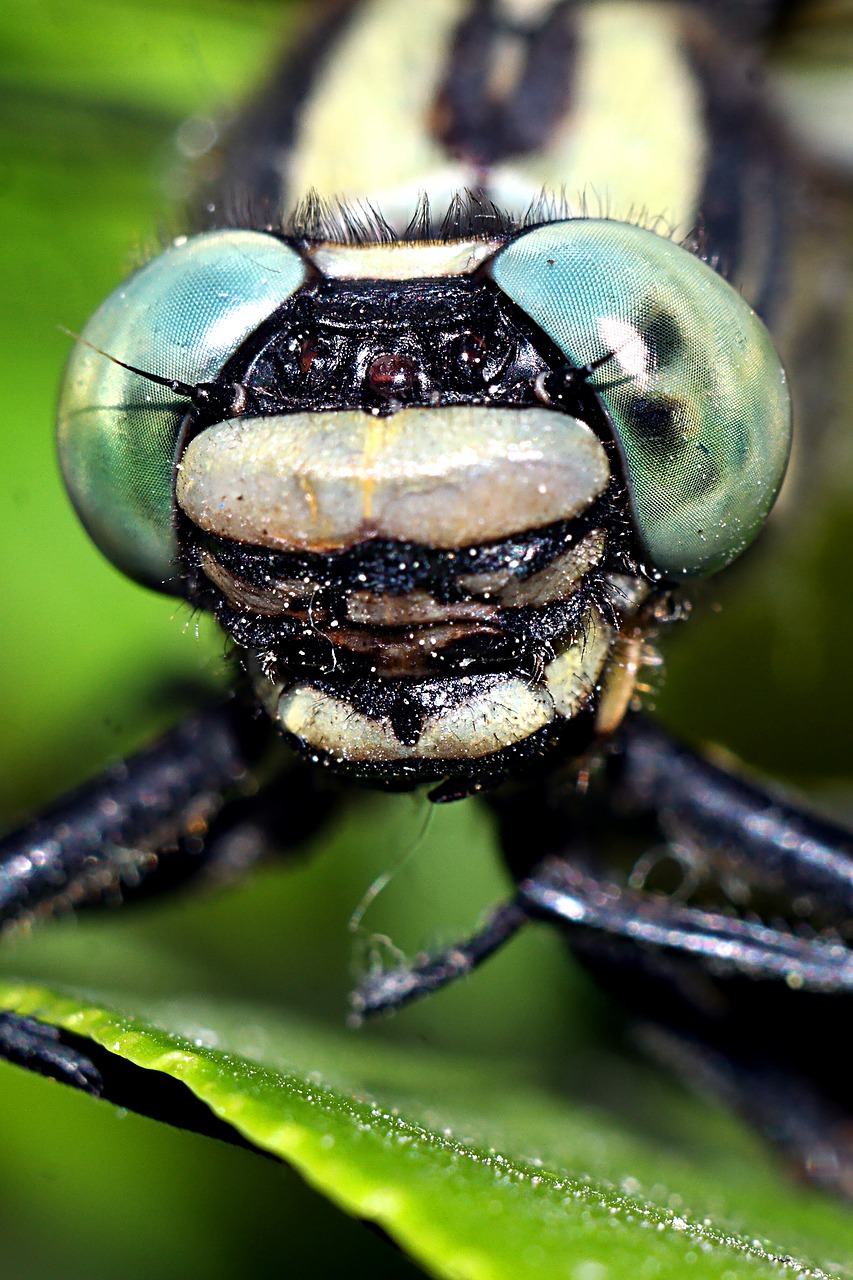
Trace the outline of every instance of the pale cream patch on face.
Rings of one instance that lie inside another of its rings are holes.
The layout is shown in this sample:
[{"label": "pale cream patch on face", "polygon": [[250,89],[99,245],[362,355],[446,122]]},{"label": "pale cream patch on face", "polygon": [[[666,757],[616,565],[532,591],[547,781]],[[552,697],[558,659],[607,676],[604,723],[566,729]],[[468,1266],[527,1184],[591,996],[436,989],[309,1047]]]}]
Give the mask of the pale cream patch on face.
[{"label": "pale cream patch on face", "polygon": [[531,24],[543,21],[547,16],[550,9],[554,6],[555,0],[499,0],[497,7],[502,18],[508,22],[520,24]]},{"label": "pale cream patch on face", "polygon": [[345,761],[377,763],[414,759],[436,760],[484,757],[523,740],[548,724],[553,717],[553,703],[547,692],[517,679],[510,679],[448,707],[444,712],[427,718],[417,743],[411,746],[400,742],[395,735],[390,720],[367,717],[347,702],[308,685],[300,685],[280,696],[276,717],[281,727],[311,748]]},{"label": "pale cream patch on face", "polygon": [[590,610],[584,624],[585,634],[545,667],[545,679],[547,688],[553,699],[556,714],[567,719],[573,718],[591,698],[607,657],[613,637],[612,628],[595,611]]},{"label": "pale cream patch on face", "polygon": [[501,240],[467,240],[431,243],[427,242],[408,243],[402,242],[384,245],[343,245],[321,244],[309,249],[310,260],[326,278],[366,280],[403,280],[425,278],[438,278],[470,274],[494,255],[505,241]]},{"label": "pale cream patch on face", "polygon": [[452,602],[439,601],[424,590],[414,590],[402,595],[353,591],[346,599],[347,618],[350,622],[366,627],[394,627],[415,626],[457,621],[488,622],[496,615],[497,606],[479,600]]},{"label": "pale cream patch on face", "polygon": [[491,541],[578,516],[605,490],[610,474],[606,451],[586,424],[552,410],[499,408],[467,405],[408,409],[380,418],[356,410],[237,419],[211,426],[192,440],[179,464],[176,492],[181,509],[199,528],[224,537],[282,550],[331,551],[379,536],[449,550]]}]

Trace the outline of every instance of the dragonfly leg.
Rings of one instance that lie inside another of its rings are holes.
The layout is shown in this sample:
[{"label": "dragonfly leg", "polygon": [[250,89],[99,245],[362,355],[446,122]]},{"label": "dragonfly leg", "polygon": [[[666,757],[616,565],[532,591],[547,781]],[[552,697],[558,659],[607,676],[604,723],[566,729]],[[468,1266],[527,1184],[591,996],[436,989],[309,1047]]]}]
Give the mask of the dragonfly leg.
[{"label": "dragonfly leg", "polygon": [[494,908],[482,927],[467,939],[441,951],[417,957],[413,963],[371,973],[361,982],[351,996],[352,1018],[353,1025],[358,1025],[367,1018],[400,1008],[449,984],[470,973],[510,940],[527,919],[525,909],[513,900]]},{"label": "dragonfly leg", "polygon": [[[54,804],[41,818],[0,839],[0,930],[74,909],[164,895],[200,876],[219,881],[236,877],[264,854],[294,847],[329,813],[328,797],[321,799],[301,763],[280,772],[270,768],[267,758],[271,729],[233,699],[183,721],[154,743]],[[99,1073],[75,1047],[49,1027],[12,1013],[0,1013],[0,1057],[91,1092],[100,1092]],[[265,781],[258,787],[254,777],[255,766],[263,763]]]},{"label": "dragonfly leg", "polygon": [[[721,1098],[772,1139],[805,1177],[853,1198],[853,1116],[842,1036],[853,1013],[853,954],[842,927],[851,916],[851,834],[806,812],[790,801],[678,745],[662,731],[638,719],[627,722],[588,788],[564,774],[509,788],[489,798],[500,819],[506,854],[518,881],[516,898],[494,911],[483,928],[466,941],[408,966],[369,976],[354,995],[358,1019],[401,1006],[467,974],[533,918],[557,925],[575,954],[628,1015],[628,1027],[652,1054],[682,1073],[692,1086]],[[625,863],[624,845],[630,835],[641,850],[654,843],[676,855],[679,844],[702,845],[706,856],[695,886],[700,902],[635,881],[633,853]],[[726,894],[734,874],[752,884],[755,898],[737,906]],[[766,903],[773,909],[766,924],[756,910]]]},{"label": "dragonfly leg", "polygon": [[626,940],[632,949],[642,948],[692,957],[714,974],[782,980],[789,988],[853,993],[853,952],[840,941],[800,936],[788,930],[710,910],[686,906],[661,896],[629,891],[587,874],[563,858],[546,859],[519,887],[518,903],[530,916],[573,929],[587,929],[602,937]]},{"label": "dragonfly leg", "polygon": [[256,1151],[255,1147],[226,1122],[220,1119],[182,1083],[166,1074],[141,1067],[93,1040],[32,1018],[0,1012],[0,1057],[28,1070],[108,1101],[117,1106],[177,1127]]},{"label": "dragonfly leg", "polygon": [[[640,717],[626,721],[597,779],[592,776],[587,794],[551,786],[540,789],[540,839],[530,848],[531,813],[516,794],[503,801],[500,811],[507,851],[519,877],[519,902],[532,916],[558,924],[571,949],[628,1016],[629,1025],[647,1048],[681,1072],[690,1084],[722,1098],[774,1141],[805,1177],[853,1198],[853,1112],[843,1035],[853,1012],[853,951],[849,942],[853,909],[853,837],[846,829],[806,812],[788,798],[686,748]],[[663,862],[690,866],[683,882],[655,888],[649,860],[624,854],[632,838],[647,849],[656,842]]]},{"label": "dragonfly leg", "polygon": [[792,989],[853,993],[853,951],[839,942],[797,936],[789,931],[711,911],[689,907],[653,895],[626,891],[610,882],[593,877],[567,858],[547,858],[519,886],[517,897],[491,911],[485,925],[468,938],[436,953],[417,957],[413,963],[368,975],[351,997],[356,1021],[401,1007],[468,975],[502,946],[528,921],[536,918],[574,931],[585,931],[597,939],[626,944],[631,952],[641,949],[693,957],[715,974],[782,980]]},{"label": "dragonfly leg", "polygon": [[163,894],[201,874],[216,880],[236,878],[266,853],[294,848],[316,829],[330,813],[330,797],[312,770],[290,758],[279,763],[272,754],[281,749],[269,724],[233,698],[183,721],[153,743],[63,798],[39,818],[0,839],[0,932],[18,922],[80,907]]},{"label": "dragonfly leg", "polygon": [[701,1040],[662,1030],[659,1026],[638,1024],[634,1029],[634,1037],[647,1054],[689,1083],[693,1091],[718,1099],[771,1141],[801,1177],[853,1200],[853,1144],[849,1107],[814,1087],[806,1080],[767,1061],[714,1050]]},{"label": "dragonfly leg", "polygon": [[853,911],[853,836],[681,746],[662,731],[638,718],[627,722],[615,742],[597,791],[585,796],[558,774],[535,785],[515,786],[491,798],[502,825],[507,858],[519,880],[518,898],[494,910],[484,927],[467,940],[403,967],[368,976],[352,997],[356,1016],[363,1017],[408,1003],[470,972],[511,937],[528,917],[546,920],[571,932],[622,940],[627,946],[682,954],[717,972],[783,981],[790,988],[843,992],[853,991],[853,954],[838,937],[803,936],[792,930],[738,917],[727,904],[722,911],[690,906],[664,895],[618,886],[618,868],[610,865],[604,852],[620,819],[646,842],[700,841],[712,868],[721,862],[729,876],[735,871],[785,906],[805,897],[812,906]]},{"label": "dragonfly leg", "polygon": [[813,815],[773,789],[747,779],[676,742],[659,727],[640,717],[629,717],[618,734],[608,768],[607,788],[612,807],[636,816],[645,813],[654,815],[670,838],[685,839],[705,849],[714,866],[740,872],[749,883],[781,894],[790,900],[801,897],[843,919],[853,918],[853,831]]},{"label": "dragonfly leg", "polygon": [[240,792],[261,749],[252,723],[244,718],[236,702],[229,702],[185,720],[154,743],[57,802],[45,815],[0,839],[0,927],[112,898],[156,874],[161,860],[181,863],[196,854],[226,795]]},{"label": "dragonfly leg", "polygon": [[97,1096],[102,1093],[102,1082],[99,1071],[87,1057],[65,1042],[59,1029],[26,1017],[0,1011],[0,1057],[10,1062]]}]

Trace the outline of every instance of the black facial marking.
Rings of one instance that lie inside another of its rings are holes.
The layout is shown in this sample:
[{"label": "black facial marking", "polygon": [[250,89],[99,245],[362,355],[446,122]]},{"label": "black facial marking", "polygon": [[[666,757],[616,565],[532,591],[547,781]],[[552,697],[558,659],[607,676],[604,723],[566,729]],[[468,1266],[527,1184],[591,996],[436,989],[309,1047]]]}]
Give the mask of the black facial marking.
[{"label": "black facial marking", "polygon": [[335,593],[357,590],[401,596],[418,589],[427,590],[442,602],[456,602],[469,596],[459,582],[460,577],[507,570],[520,582],[538,572],[559,555],[577,545],[591,529],[612,524],[619,517],[610,494],[605,494],[574,520],[562,522],[473,547],[443,550],[389,539],[372,539],[335,554],[283,552],[245,544],[199,530],[192,531],[192,548],[194,564],[202,550],[211,553],[218,562],[245,581],[263,588],[275,580],[304,581],[315,587]]},{"label": "black facial marking", "polygon": [[416,746],[427,716],[427,709],[422,699],[417,698],[408,682],[398,681],[392,687],[395,695],[389,703],[388,710],[391,723],[396,738],[405,746]]},{"label": "black facial marking", "polygon": [[[542,352],[517,318],[512,305],[491,282],[467,277],[398,281],[319,281],[300,290],[245,342],[219,375],[219,385],[240,385],[245,414],[262,415],[342,409],[391,412],[399,406],[472,403],[536,404],[533,382],[556,359],[553,351]],[[195,431],[221,419],[221,408],[233,398],[219,393],[199,409]]]},{"label": "black facial marking", "polygon": [[590,604],[609,614],[604,572],[626,567],[612,553],[605,567],[588,572],[569,599],[539,606],[494,607],[490,622],[472,631],[463,627],[458,635],[433,644],[429,625],[359,626],[348,618],[348,601],[354,591],[399,598],[414,590],[425,590],[440,604],[451,605],[473,599],[463,581],[470,575],[508,571],[519,583],[545,567],[560,553],[577,545],[592,527],[618,527],[622,518],[606,494],[580,518],[479,548],[442,551],[385,540],[368,542],[336,555],[292,555],[256,548],[199,532],[193,554],[209,554],[240,582],[262,589],[284,582],[300,584],[303,598],[273,616],[233,604],[198,569],[192,595],[197,605],[210,610],[239,647],[276,655],[266,663],[270,674],[287,682],[294,674],[334,668],[342,679],[361,678],[376,667],[376,654],[348,644],[345,634],[373,636],[377,643],[420,635],[428,642],[416,650],[420,667],[431,671],[514,672],[528,677],[568,638],[576,635]]}]

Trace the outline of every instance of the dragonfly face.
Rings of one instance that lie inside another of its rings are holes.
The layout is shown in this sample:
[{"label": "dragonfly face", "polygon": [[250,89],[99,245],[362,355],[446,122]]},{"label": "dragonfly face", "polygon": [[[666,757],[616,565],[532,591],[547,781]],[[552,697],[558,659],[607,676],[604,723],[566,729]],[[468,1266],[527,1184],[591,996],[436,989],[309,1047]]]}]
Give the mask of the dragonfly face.
[{"label": "dragonfly face", "polygon": [[[204,200],[209,227],[175,242],[107,298],[74,346],[58,412],[61,465],[73,503],[98,547],[127,575],[212,612],[233,642],[250,699],[301,757],[348,777],[396,787],[438,781],[438,799],[490,788],[519,888],[515,901],[463,949],[359,993],[360,1012],[405,1002],[473,966],[531,915],[559,922],[577,951],[644,1016],[732,1064],[735,1100],[746,1105],[766,1042],[752,1008],[754,978],[786,978],[789,990],[851,990],[853,963],[848,950],[739,918],[726,896],[732,862],[776,905],[810,902],[817,930],[853,907],[844,833],[829,830],[693,757],[631,717],[638,673],[674,593],[731,563],[760,532],[788,463],[791,414],[786,376],[761,318],[777,301],[782,163],[767,145],[768,121],[750,81],[719,59],[714,32],[695,6],[507,0],[492,4],[363,0],[322,29],[310,66],[290,65],[248,112],[222,156],[217,191]],[[78,799],[49,819],[58,864],[8,882],[7,916],[24,916],[58,899],[95,897],[127,848],[158,861],[164,834],[209,833],[233,777],[257,762],[230,707],[137,758],[98,822]],[[637,831],[657,823],[663,840],[703,846],[700,903],[660,901],[597,860],[607,845],[594,804],[578,822],[564,771],[614,740],[597,767],[609,816],[626,810]],[[694,983],[737,987],[730,1019],[713,1024],[682,993]],[[781,1066],[799,1086],[806,1068],[779,1044]],[[5,866],[22,866],[20,836],[0,848]],[[808,1142],[798,1129],[787,1145],[806,1164]],[[136,799],[154,788],[159,801],[140,814]],[[816,1094],[839,1092],[835,1077],[813,1083]],[[533,833],[526,813],[546,815]],[[711,263],[726,263],[736,288]]]},{"label": "dragonfly face", "polygon": [[[704,263],[667,239],[629,224],[594,219],[560,221],[463,240],[344,246],[247,230],[214,231],[176,244],[119,289],[90,323],[72,359],[60,408],[60,452],[70,492],[87,527],[120,567],[212,610],[243,652],[260,700],[295,747],[349,772],[395,779],[497,776],[571,732],[576,751],[617,725],[631,697],[622,648],[652,628],[656,584],[719,568],[739,553],[759,529],[781,482],[789,448],[790,412],[784,374],[766,331],[745,302]],[[182,384],[150,387],[139,368]]]}]

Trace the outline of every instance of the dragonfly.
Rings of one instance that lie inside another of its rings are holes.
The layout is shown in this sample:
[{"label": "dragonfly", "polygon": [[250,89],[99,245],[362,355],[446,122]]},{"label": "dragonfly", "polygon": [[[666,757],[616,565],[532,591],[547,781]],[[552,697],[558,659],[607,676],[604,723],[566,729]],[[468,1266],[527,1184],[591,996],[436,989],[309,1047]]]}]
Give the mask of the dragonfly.
[{"label": "dragonfly", "polygon": [[[282,788],[310,797],[315,774],[383,787],[428,784],[440,803],[479,797],[495,811],[518,890],[474,936],[414,964],[368,976],[353,998],[360,1017],[403,1004],[472,971],[531,919],[550,921],[668,1060],[703,1076],[815,1178],[849,1194],[853,1179],[844,1126],[850,1098],[840,1069],[810,1049],[847,1002],[853,968],[845,931],[851,892],[850,833],[672,739],[641,713],[643,671],[656,668],[658,635],[686,612],[694,581],[728,566],[756,536],[772,505],[788,458],[789,378],[753,308],[784,333],[793,167],[744,57],[734,68],[724,53],[736,41],[759,43],[779,17],[776,5],[754,5],[747,25],[731,9],[568,3],[434,4],[400,22],[398,5],[366,1],[323,20],[215,151],[192,213],[192,227],[109,298],[76,342],[60,405],[60,455],[71,498],[96,544],[128,576],[212,612],[233,642],[238,696],[195,716],[0,845],[3,919],[12,924],[141,887],[149,892],[229,861],[246,817],[245,779],[256,779],[251,821],[282,841]],[[93,1089],[88,1063],[27,1021],[6,1014],[0,1043],[9,1059]],[[275,733],[293,749],[286,784],[266,767]],[[676,887],[655,880],[662,862],[680,873]]]}]

